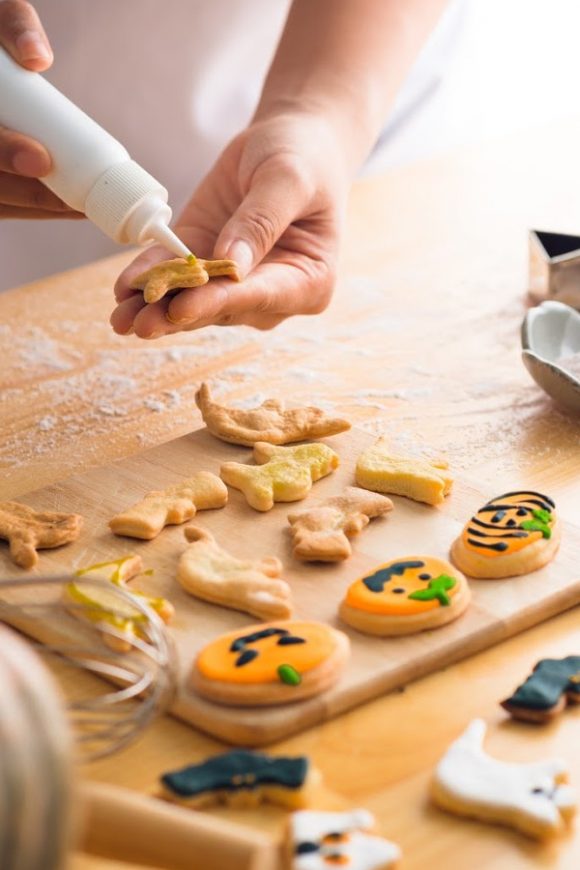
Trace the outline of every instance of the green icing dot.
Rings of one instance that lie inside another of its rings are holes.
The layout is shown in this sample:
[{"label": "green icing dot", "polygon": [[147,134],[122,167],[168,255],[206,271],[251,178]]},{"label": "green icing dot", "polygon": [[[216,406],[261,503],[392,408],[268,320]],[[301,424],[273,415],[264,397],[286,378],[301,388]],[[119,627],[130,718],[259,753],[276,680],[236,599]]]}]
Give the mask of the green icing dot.
[{"label": "green icing dot", "polygon": [[300,673],[291,665],[287,664],[283,664],[278,667],[277,672],[280,680],[288,685],[297,686],[301,683],[302,679]]},{"label": "green icing dot", "polygon": [[197,257],[192,253],[187,256],[187,263],[191,265],[195,264],[197,260]]}]

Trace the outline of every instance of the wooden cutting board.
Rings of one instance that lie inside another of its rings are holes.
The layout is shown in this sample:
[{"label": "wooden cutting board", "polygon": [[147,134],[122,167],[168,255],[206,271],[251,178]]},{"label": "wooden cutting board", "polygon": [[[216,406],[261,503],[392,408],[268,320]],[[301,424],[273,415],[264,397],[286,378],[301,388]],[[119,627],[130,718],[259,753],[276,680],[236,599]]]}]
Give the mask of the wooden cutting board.
[{"label": "wooden cutting board", "polygon": [[[67,572],[132,553],[140,554],[153,576],[139,578],[134,588],[171,599],[177,612],[170,629],[179,654],[179,690],[173,713],[197,727],[228,742],[252,746],[264,745],[308,727],[496,643],[580,602],[580,527],[565,519],[561,549],[552,564],[534,574],[500,581],[470,581],[474,599],[465,616],[443,628],[413,636],[388,639],[365,636],[339,623],[337,608],[347,585],[376,564],[398,557],[427,554],[444,557],[463,524],[480,505],[497,494],[492,486],[479,489],[458,479],[446,504],[437,509],[394,496],[395,508],[388,516],[374,520],[354,542],[354,556],[339,565],[301,564],[292,559],[286,514],[298,505],[278,504],[268,514],[252,511],[240,493],[231,489],[229,504],[222,510],[200,512],[195,519],[236,555],[250,557],[278,555],[284,563],[284,577],[293,587],[296,617],[320,620],[346,630],[352,641],[352,660],[341,682],[325,695],[293,704],[269,708],[226,708],[198,697],[187,688],[188,673],[197,650],[219,634],[257,621],[251,617],[196,600],[184,592],[175,580],[176,563],[185,546],[183,527],[169,527],[150,543],[112,536],[107,525],[111,516],[140,499],[146,490],[163,488],[203,468],[218,473],[221,462],[228,460],[248,461],[252,451],[217,441],[204,429],[133,457],[28,494],[20,499],[33,507],[77,512],[85,516],[85,528],[78,542],[58,550],[40,552],[39,575]],[[320,497],[337,494],[353,480],[357,455],[375,439],[361,430],[354,429],[328,441],[341,457],[340,469],[315,485],[302,507]],[[74,636],[77,621],[61,611],[57,625],[45,623],[35,633],[45,641],[56,633],[61,638]],[[6,547],[0,544],[0,573],[5,577],[26,575],[10,562]],[[36,592],[27,589],[20,600],[32,599]],[[512,490],[524,483],[514,479]]]}]

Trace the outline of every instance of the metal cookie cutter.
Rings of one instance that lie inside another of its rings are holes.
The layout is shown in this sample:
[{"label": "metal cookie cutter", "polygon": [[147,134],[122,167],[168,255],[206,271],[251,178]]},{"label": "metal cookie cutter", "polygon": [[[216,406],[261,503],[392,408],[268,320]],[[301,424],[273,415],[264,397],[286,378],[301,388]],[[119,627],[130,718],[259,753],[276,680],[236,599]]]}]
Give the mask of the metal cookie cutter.
[{"label": "metal cookie cutter", "polygon": [[549,299],[553,299],[580,310],[580,236],[536,230],[529,230],[529,295],[534,302],[541,302]]},{"label": "metal cookie cutter", "polygon": [[570,307],[555,301],[548,301],[529,310],[523,323],[521,333],[523,362],[536,383],[560,405],[573,412],[580,413],[580,369],[571,367],[570,359],[580,359],[580,314]]}]

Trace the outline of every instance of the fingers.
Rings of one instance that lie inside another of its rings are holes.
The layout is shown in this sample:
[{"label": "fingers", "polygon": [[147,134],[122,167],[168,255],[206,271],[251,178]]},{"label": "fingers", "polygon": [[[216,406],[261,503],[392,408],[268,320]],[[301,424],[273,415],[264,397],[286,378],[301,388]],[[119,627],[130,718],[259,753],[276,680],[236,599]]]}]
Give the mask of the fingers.
[{"label": "fingers", "polygon": [[258,167],[252,178],[249,191],[239,207],[221,231],[215,246],[215,257],[235,259],[244,277],[265,257],[292,222],[307,211],[313,192],[309,183],[289,156],[281,155],[267,161]]},{"label": "fingers", "polygon": [[3,0],[0,4],[0,43],[21,66],[34,71],[43,71],[49,68],[53,60],[53,54],[48,39],[35,10],[26,0]]},{"label": "fingers", "polygon": [[61,211],[22,207],[0,204],[0,219],[45,220],[56,219],[79,220],[85,219],[85,215],[70,209]]},{"label": "fingers", "polygon": [[27,177],[40,178],[48,174],[52,167],[52,161],[46,149],[38,142],[18,132],[0,126],[0,171]]},{"label": "fingers", "polygon": [[0,205],[57,212],[60,217],[64,211],[73,212],[68,206],[42,183],[35,179],[21,177],[7,173],[0,172]]}]

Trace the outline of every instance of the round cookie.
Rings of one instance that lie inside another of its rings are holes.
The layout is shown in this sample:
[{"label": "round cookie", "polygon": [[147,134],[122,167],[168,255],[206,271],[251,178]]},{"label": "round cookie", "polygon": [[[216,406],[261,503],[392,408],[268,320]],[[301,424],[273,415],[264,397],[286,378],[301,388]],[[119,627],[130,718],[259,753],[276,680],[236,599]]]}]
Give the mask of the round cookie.
[{"label": "round cookie", "polygon": [[345,634],[319,622],[284,620],[255,625],[222,635],[204,647],[196,657],[191,674],[191,685],[201,696],[225,705],[246,706],[267,706],[298,701],[324,692],[338,681],[350,656],[350,643]]},{"label": "round cookie", "polygon": [[439,627],[454,620],[464,612],[470,602],[471,594],[465,577],[447,561],[431,556],[409,556],[383,564],[351,584],[340,606],[340,616],[349,625],[364,633],[383,636],[392,636],[408,634]]},{"label": "round cookie", "polygon": [[547,496],[533,491],[520,491],[506,493],[493,499],[482,507],[469,521],[451,547],[451,559],[458,568],[469,576],[482,579],[498,579],[530,573],[546,565],[554,556],[559,546],[561,533],[554,502]]}]

